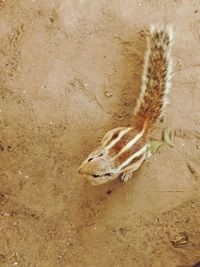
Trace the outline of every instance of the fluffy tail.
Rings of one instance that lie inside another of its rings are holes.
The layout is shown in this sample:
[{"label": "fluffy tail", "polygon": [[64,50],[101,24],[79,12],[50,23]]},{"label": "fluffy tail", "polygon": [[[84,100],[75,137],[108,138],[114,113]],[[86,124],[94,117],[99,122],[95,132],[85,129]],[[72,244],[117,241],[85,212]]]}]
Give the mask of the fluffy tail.
[{"label": "fluffy tail", "polygon": [[156,25],[152,25],[149,33],[147,45],[147,50],[144,65],[144,69],[143,76],[141,93],[136,107],[135,114],[135,122],[137,128],[143,128],[147,131],[151,130],[164,114],[166,105],[168,101],[167,95],[170,89],[171,85],[172,62],[171,57],[171,49],[173,41],[173,34],[172,29],[168,26],[163,27]]}]

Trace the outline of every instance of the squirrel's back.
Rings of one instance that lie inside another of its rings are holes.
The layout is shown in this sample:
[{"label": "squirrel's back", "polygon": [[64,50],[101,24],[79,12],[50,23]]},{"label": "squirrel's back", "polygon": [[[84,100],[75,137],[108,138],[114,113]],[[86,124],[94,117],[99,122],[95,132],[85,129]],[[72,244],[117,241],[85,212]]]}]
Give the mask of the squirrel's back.
[{"label": "squirrel's back", "polygon": [[167,102],[167,96],[171,86],[172,63],[171,54],[171,49],[173,41],[173,34],[172,30],[170,26],[166,26],[152,25],[147,40],[147,50],[144,63],[144,67],[142,83],[141,93],[139,97],[135,111],[135,124],[136,128],[140,129],[145,128],[147,132],[153,128],[154,126],[164,114],[165,109]]}]

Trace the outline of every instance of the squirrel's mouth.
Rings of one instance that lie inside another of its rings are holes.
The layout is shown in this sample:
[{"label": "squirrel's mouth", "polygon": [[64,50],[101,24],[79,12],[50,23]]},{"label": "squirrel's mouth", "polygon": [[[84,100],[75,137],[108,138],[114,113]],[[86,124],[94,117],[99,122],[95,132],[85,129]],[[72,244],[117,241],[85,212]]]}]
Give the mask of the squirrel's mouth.
[{"label": "squirrel's mouth", "polygon": [[106,173],[101,175],[99,174],[94,174],[86,175],[87,180],[89,180],[91,184],[95,186],[105,184],[110,182],[117,178],[118,174],[112,173]]},{"label": "squirrel's mouth", "polygon": [[113,175],[110,173],[105,173],[107,174],[98,175],[96,174],[90,175],[94,178],[101,178],[105,176],[109,177]]}]

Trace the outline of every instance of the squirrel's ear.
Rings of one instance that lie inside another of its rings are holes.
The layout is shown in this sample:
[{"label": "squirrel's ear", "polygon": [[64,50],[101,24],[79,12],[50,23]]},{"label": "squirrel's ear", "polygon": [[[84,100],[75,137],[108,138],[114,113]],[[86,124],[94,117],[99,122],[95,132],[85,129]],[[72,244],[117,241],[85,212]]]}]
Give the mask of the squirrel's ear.
[{"label": "squirrel's ear", "polygon": [[117,137],[121,130],[126,129],[126,127],[118,127],[120,128],[116,128],[109,131],[105,134],[101,142],[102,146],[104,146],[104,147],[109,143],[111,143],[109,142],[113,140],[111,139],[117,138]]}]

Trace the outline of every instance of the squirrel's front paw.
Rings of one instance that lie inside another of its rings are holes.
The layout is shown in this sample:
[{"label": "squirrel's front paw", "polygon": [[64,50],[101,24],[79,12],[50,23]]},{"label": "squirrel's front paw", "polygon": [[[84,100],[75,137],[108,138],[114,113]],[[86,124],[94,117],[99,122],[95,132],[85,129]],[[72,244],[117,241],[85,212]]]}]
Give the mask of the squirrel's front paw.
[{"label": "squirrel's front paw", "polygon": [[132,176],[132,172],[126,172],[128,173],[123,173],[121,177],[121,179],[123,182],[127,182],[131,177]]}]

